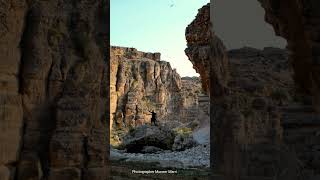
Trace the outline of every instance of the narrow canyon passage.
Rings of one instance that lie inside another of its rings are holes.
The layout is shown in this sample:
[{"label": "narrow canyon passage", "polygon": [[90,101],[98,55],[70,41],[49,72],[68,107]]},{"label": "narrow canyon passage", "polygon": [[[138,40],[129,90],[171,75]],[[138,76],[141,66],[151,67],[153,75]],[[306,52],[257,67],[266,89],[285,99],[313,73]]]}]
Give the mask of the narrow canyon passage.
[{"label": "narrow canyon passage", "polygon": [[[209,167],[209,131],[209,99],[202,89],[201,83],[199,77],[182,77],[173,69],[168,62],[161,60],[161,53],[147,53],[139,51],[133,48],[117,47],[112,46],[111,49],[111,84],[110,88],[111,96],[111,109],[110,118],[112,121],[110,128],[111,132],[111,157],[117,160],[126,158],[126,161],[138,161],[142,163],[152,161],[158,162],[162,165],[168,164],[172,167],[182,168],[193,167]],[[151,117],[152,112],[156,112],[156,117]],[[156,122],[152,124],[152,118],[156,118]]]},{"label": "narrow canyon passage", "polygon": [[[138,49],[118,46],[111,46],[111,80],[110,85],[111,100],[110,125],[111,135],[110,139],[111,143],[111,160],[114,166],[110,169],[117,175],[113,178],[119,178],[117,173],[121,167],[126,168],[130,167],[130,163],[146,164],[146,167],[140,167],[147,170],[154,168],[171,168],[178,170],[178,174],[171,176],[171,178],[183,176],[183,178],[191,179],[199,175],[203,178],[207,178],[210,162],[210,137],[209,99],[208,95],[203,88],[203,84],[200,78],[195,76],[191,77],[180,77],[179,70],[173,69],[172,61],[183,61],[179,57],[175,59],[166,59],[166,56],[162,57],[166,52],[157,53],[143,52]],[[171,24],[172,32],[167,32],[167,36],[171,37],[177,30],[179,26]],[[205,8],[201,9],[201,14],[205,14],[209,23],[208,4]],[[149,174],[148,178],[152,179],[157,178]],[[148,168],[149,163],[156,163],[152,165]],[[139,37],[138,43],[143,38]],[[153,32],[151,27],[149,34]],[[150,42],[150,48],[154,48]],[[141,177],[137,175],[132,178]],[[183,33],[186,26],[183,26]],[[181,67],[186,63],[182,62]],[[160,34],[166,32],[156,32]],[[184,40],[184,34],[181,34]],[[124,172],[122,175],[126,176]]]},{"label": "narrow canyon passage", "polygon": [[[161,165],[177,165],[183,174],[191,174],[188,178],[206,179],[209,174],[208,166],[213,168],[212,175],[229,180],[245,179],[316,180],[320,179],[320,124],[320,82],[319,78],[320,2],[316,0],[258,0],[265,11],[265,20],[272,25],[276,34],[285,38],[288,44],[287,49],[282,49],[271,47],[260,49],[245,47],[231,50],[226,48],[223,41],[214,32],[214,16],[210,16],[210,4],[200,7],[198,14],[186,29],[187,48],[185,52],[201,78],[180,77],[168,62],[161,61],[160,53],[144,53],[133,48],[115,47],[109,47],[109,0],[68,0],[49,0],[45,1],[23,0],[0,1],[0,180],[22,180],[26,179],[61,180],[109,180],[108,168],[121,177],[129,178],[131,167],[143,168],[156,167],[160,164],[144,164],[121,161],[122,157],[142,160],[156,158],[160,159],[167,158]],[[148,110],[157,112],[156,125],[150,125],[151,115]],[[119,160],[108,163],[110,142],[112,146],[111,155]],[[150,142],[153,146],[147,146],[139,141],[142,136]],[[184,171],[183,169],[195,165],[197,170]],[[122,142],[126,142],[128,153],[123,151]],[[137,142],[140,148],[132,148],[132,142]],[[108,62],[109,54],[115,62]],[[173,177],[163,175],[163,179],[169,179]],[[128,140],[120,135],[129,135]],[[208,135],[208,123],[211,131]]]}]

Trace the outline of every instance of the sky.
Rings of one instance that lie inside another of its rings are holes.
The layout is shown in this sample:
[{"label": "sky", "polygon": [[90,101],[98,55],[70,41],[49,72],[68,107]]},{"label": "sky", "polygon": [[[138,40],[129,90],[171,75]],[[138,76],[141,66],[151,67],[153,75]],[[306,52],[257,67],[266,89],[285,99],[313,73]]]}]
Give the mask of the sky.
[{"label": "sky", "polygon": [[244,46],[254,47],[261,49],[265,47],[276,47],[285,48],[286,44],[287,44],[286,40],[280,37],[276,36],[274,32],[273,27],[264,20],[264,16],[265,12],[258,1],[259,0],[213,0],[211,8],[211,15],[213,23],[213,27],[216,35],[222,40],[227,49],[233,49],[240,48]]},{"label": "sky", "polygon": [[161,52],[161,60],[168,61],[174,69],[176,68],[181,77],[188,76],[199,76],[192,67],[192,63],[188,59],[184,52],[186,47],[185,30],[188,25],[192,22],[197,14],[199,9],[204,5],[210,2],[210,0],[110,0],[110,39],[111,45],[129,47],[133,47],[140,51],[149,52]]},{"label": "sky", "polygon": [[[176,69],[181,76],[198,76],[184,52],[186,46],[185,33],[185,29],[193,20],[202,6],[210,2],[210,0],[110,0],[110,7],[111,14],[110,21],[110,37],[111,45],[117,46],[132,47],[145,52],[161,52],[161,60],[170,62],[171,66]],[[264,10],[257,0],[212,0],[211,7],[211,19],[213,22],[215,34],[221,38],[228,50],[248,46],[262,49],[264,47],[271,46],[276,47],[285,48],[286,44],[285,40],[276,36],[272,27],[264,19]]]}]

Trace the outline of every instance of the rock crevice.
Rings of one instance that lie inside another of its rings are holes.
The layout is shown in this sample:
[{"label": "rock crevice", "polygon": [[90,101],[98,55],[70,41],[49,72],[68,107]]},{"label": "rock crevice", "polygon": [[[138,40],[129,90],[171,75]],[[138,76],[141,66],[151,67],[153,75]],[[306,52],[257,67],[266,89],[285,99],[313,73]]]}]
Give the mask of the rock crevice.
[{"label": "rock crevice", "polygon": [[[6,130],[0,136],[0,149],[1,153],[0,160],[0,179],[6,180],[17,179],[88,179],[106,177],[107,143],[106,108],[99,107],[107,103],[106,88],[101,88],[108,82],[103,82],[104,70],[108,67],[105,56],[106,48],[100,41],[101,31],[105,23],[101,21],[106,14],[102,11],[107,1],[100,0],[89,3],[85,1],[78,2],[74,1],[65,2],[59,1],[14,1],[1,1],[0,14],[0,23],[4,25],[0,27],[0,60],[0,100],[0,114],[5,116],[0,119],[0,128]],[[89,158],[85,158],[85,153],[83,149],[87,149]],[[84,143],[83,139],[88,139],[88,143]],[[6,166],[10,162],[10,169]]]},{"label": "rock crevice", "polygon": [[110,117],[114,122],[118,128],[133,127],[147,123],[150,123],[151,116],[149,111],[155,111],[160,121],[169,120],[169,115],[177,114],[181,106],[181,79],[178,73],[172,68],[168,62],[162,61],[160,59],[160,53],[146,53],[138,51],[135,48],[111,47],[111,81],[110,85],[111,97],[111,110]]}]

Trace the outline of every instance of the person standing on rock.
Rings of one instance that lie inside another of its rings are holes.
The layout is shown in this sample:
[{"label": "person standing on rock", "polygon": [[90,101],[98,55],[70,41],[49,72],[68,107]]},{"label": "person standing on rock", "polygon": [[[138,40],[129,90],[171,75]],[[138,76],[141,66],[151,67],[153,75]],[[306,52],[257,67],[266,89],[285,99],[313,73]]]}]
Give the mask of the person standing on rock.
[{"label": "person standing on rock", "polygon": [[156,123],[156,112],[155,114],[154,110],[148,112],[152,113],[150,114],[152,115],[151,120],[151,126],[153,123],[156,127],[157,126]]}]

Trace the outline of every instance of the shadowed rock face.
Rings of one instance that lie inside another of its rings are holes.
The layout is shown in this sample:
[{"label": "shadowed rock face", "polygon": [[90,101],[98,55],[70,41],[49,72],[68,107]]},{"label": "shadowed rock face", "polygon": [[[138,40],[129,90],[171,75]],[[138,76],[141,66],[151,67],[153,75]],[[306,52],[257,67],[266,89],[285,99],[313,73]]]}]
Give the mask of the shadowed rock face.
[{"label": "shadowed rock face", "polygon": [[19,157],[19,150],[21,146],[20,142],[21,138],[21,132],[23,125],[23,113],[22,98],[19,89],[19,85],[20,81],[19,77],[21,53],[19,46],[21,36],[23,32],[26,3],[23,1],[15,0],[17,1],[2,1],[0,4],[0,13],[1,11],[0,20],[0,127],[1,131],[0,138],[0,179],[8,180],[12,176],[11,171],[12,169],[11,164],[16,163]]},{"label": "shadowed rock face", "polygon": [[[278,34],[284,36],[288,41],[288,51],[274,48],[266,48],[262,50],[247,47],[229,52],[227,58],[225,50],[221,48],[221,44],[214,35],[210,37],[212,41],[207,40],[197,44],[189,43],[202,38],[208,39],[208,30],[207,23],[198,19],[206,19],[208,11],[200,11],[195,20],[187,27],[186,36],[188,46],[186,53],[197,70],[201,69],[200,75],[203,82],[208,83],[207,89],[210,94],[210,105],[211,125],[212,129],[211,140],[215,146],[210,153],[214,160],[211,165],[218,172],[224,174],[226,179],[236,180],[244,177],[290,179],[317,179],[319,175],[319,150],[315,149],[318,136],[319,126],[317,122],[319,115],[311,107],[307,97],[296,93],[294,85],[304,88],[305,93],[313,93],[315,101],[312,106],[317,109],[317,78],[313,75],[317,73],[315,61],[311,61],[317,52],[314,48],[310,49],[311,37],[317,28],[317,21],[313,20],[307,28],[302,22],[311,22],[310,13],[317,3],[314,1],[313,7],[306,6],[307,1],[261,1],[267,12],[267,21],[273,23]],[[209,50],[205,52],[206,56],[198,56],[198,50],[207,46]],[[293,82],[290,73],[292,63],[295,74]],[[191,26],[195,22],[199,22],[198,26]],[[208,57],[205,64],[202,57]],[[221,57],[226,57],[223,62]]]},{"label": "shadowed rock face", "polygon": [[259,0],[266,12],[265,19],[269,23],[274,27],[276,34],[283,37],[287,40],[290,53],[289,57],[294,71],[294,78],[298,91],[308,94],[311,93],[314,100],[314,106],[317,112],[320,112],[320,68],[319,61],[320,47],[319,43],[320,39],[319,28],[320,26],[319,1],[291,1],[283,0],[279,1],[275,0]]},{"label": "shadowed rock face", "polygon": [[0,180],[7,180],[12,178],[21,179],[94,179],[106,177],[107,143],[106,109],[105,105],[108,98],[106,85],[108,84],[108,67],[105,61],[106,44],[102,43],[104,38],[102,33],[106,33],[104,22],[107,15],[105,11],[107,2],[102,0],[86,1],[63,1],[59,0],[35,1],[13,0],[13,1],[0,1],[0,117],[0,128],[2,132],[0,136]]},{"label": "shadowed rock face", "polygon": [[[106,177],[107,135],[107,125],[105,120],[109,117],[105,107],[108,94],[109,67],[105,61],[108,53],[102,52],[109,46],[101,42],[103,33],[107,31],[105,24],[107,13],[102,10],[107,2],[102,0],[85,1],[63,0],[33,1],[13,0],[0,2],[0,130],[0,179],[35,179],[41,178],[53,180],[58,179],[102,179]],[[298,159],[295,153],[281,151],[277,153],[277,143],[281,138],[277,111],[264,107],[273,106],[275,102],[264,101],[266,94],[257,92],[258,99],[253,100],[247,97],[237,99],[235,94],[229,98],[215,99],[211,109],[221,121],[216,123],[216,135],[217,153],[224,158],[215,160],[231,168],[225,171],[237,178],[237,173],[256,175],[273,174],[272,168],[261,171],[260,167],[268,163],[272,166],[285,168],[288,164],[293,177],[287,179],[300,178],[296,174],[296,161],[308,159],[306,171],[319,173],[319,158],[308,158],[319,157],[318,144],[319,130],[313,121],[302,123],[304,119],[318,119],[311,108],[303,106],[284,109],[286,116],[281,122],[286,132],[283,138],[286,144],[292,144],[299,154]],[[266,11],[266,20],[273,25],[277,34],[286,38],[288,42],[289,55],[295,74],[294,79],[296,84],[304,92],[313,94],[315,109],[319,112],[320,97],[319,62],[319,1],[260,0]],[[189,49],[185,51],[201,76],[206,89],[211,88],[213,98],[224,94],[226,87],[228,77],[226,54],[221,44],[209,29],[209,13],[202,13],[203,17],[199,16],[195,22],[202,22],[186,31]],[[237,105],[244,100],[255,107],[254,114],[258,114],[258,119],[240,110]],[[249,157],[244,155],[251,155],[248,162],[254,162],[251,171],[245,168],[240,172],[233,172],[239,167],[250,167],[240,163],[240,157]],[[248,89],[260,89],[259,86],[252,86],[252,79],[248,85],[240,88],[244,92]],[[302,112],[313,117],[303,116],[299,119],[296,113]],[[245,146],[260,143],[267,143],[266,146]],[[199,12],[209,12],[208,5]],[[211,58],[212,63],[209,67],[206,60]],[[213,39],[212,46],[207,45]],[[236,87],[229,84],[231,90]],[[300,174],[304,180],[308,177]],[[251,131],[251,124],[256,131]],[[247,147],[244,154],[242,147]],[[301,147],[310,148],[302,151]],[[312,132],[306,129],[312,127]],[[279,166],[274,166],[276,161]],[[279,175],[279,179],[285,179]],[[295,143],[298,138],[299,144]]]},{"label": "shadowed rock face", "polygon": [[159,126],[147,126],[143,125],[138,127],[133,131],[127,134],[124,140],[123,146],[126,148],[127,152],[132,153],[139,153],[144,147],[151,146],[157,147],[166,150],[171,150],[172,147],[174,142],[175,134],[174,136],[174,131],[165,126],[157,127]]}]

